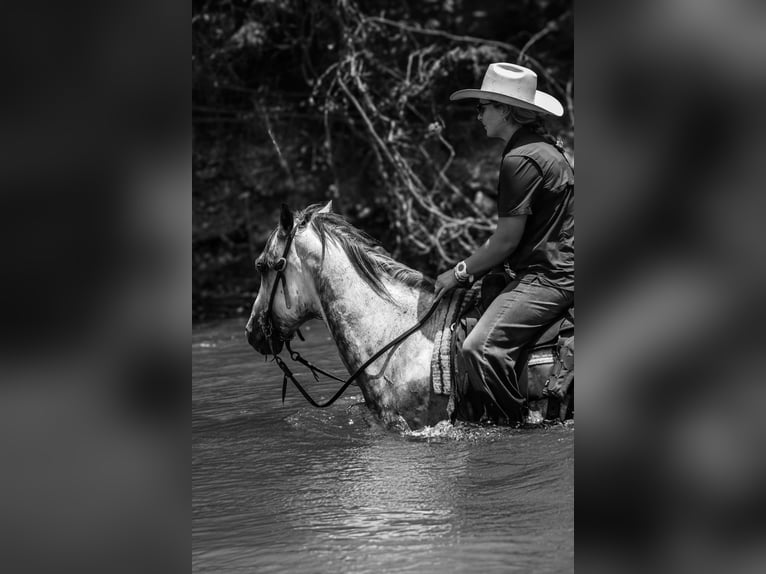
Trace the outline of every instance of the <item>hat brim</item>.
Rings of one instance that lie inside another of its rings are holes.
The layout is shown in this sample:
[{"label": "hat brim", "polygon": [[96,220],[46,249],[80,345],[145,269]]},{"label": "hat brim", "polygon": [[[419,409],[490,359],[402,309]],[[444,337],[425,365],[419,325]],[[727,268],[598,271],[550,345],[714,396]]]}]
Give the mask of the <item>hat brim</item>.
[{"label": "hat brim", "polygon": [[544,92],[536,91],[535,94],[534,102],[530,102],[494,92],[472,89],[458,90],[449,96],[451,101],[466,99],[484,99],[496,102],[510,105],[534,111],[551,114],[559,117],[563,115],[564,111],[562,104],[554,97]]}]

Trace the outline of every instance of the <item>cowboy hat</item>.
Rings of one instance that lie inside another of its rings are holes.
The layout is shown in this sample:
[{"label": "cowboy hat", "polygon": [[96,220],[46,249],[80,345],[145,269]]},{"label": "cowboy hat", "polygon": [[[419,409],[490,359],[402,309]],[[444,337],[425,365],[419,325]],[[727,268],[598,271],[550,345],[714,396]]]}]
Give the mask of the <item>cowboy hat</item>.
[{"label": "cowboy hat", "polygon": [[537,74],[526,67],[508,63],[491,63],[488,68],[482,82],[481,89],[462,89],[451,94],[450,100],[471,99],[484,99],[525,109],[562,116],[564,111],[561,103],[554,97],[544,92],[537,90]]}]

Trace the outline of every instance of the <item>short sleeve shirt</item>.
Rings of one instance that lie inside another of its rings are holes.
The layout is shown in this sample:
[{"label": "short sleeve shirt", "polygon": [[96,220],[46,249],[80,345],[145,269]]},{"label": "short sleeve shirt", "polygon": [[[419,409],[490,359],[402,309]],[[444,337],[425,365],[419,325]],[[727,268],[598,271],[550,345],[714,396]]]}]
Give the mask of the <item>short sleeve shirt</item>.
[{"label": "short sleeve shirt", "polygon": [[563,154],[540,136],[521,127],[513,136],[504,150],[498,185],[498,217],[527,216],[525,229],[518,245],[507,261],[518,277],[529,275],[537,276],[542,282],[567,290],[574,290],[574,173]]}]

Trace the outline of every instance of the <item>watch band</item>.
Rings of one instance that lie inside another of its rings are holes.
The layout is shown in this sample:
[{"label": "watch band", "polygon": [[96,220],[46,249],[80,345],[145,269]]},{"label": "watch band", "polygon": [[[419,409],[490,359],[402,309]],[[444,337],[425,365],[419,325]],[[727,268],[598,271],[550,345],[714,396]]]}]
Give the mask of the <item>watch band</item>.
[{"label": "watch band", "polygon": [[474,279],[474,276],[468,273],[466,264],[464,260],[458,263],[455,267],[453,271],[454,275],[456,279],[459,284],[472,283]]}]

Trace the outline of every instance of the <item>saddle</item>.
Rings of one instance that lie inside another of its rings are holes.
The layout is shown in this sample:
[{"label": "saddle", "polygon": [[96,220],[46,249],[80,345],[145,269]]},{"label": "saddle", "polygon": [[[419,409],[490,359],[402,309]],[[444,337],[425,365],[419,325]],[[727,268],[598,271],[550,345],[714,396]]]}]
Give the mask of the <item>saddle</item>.
[{"label": "saddle", "polygon": [[[470,290],[458,290],[454,295],[455,303],[447,313],[448,325],[437,338],[432,365],[432,383],[434,392],[450,395],[450,416],[456,415],[463,420],[477,420],[484,406],[470,399],[472,394],[461,352],[463,343],[480,318],[484,310],[508,281],[490,275]],[[565,396],[572,384],[574,375],[574,308],[572,307],[542,330],[524,350],[518,361],[519,377],[525,379],[530,368],[551,369],[543,394],[561,399]]]},{"label": "saddle", "polygon": [[[523,352],[519,360],[519,366],[532,366],[555,362],[556,351],[561,345],[564,338],[574,337],[574,307],[570,307],[558,318],[546,326],[532,341]],[[489,307],[490,303],[501,293],[508,283],[512,273],[506,266],[494,270],[483,278],[481,288],[481,307],[478,316]]]}]

